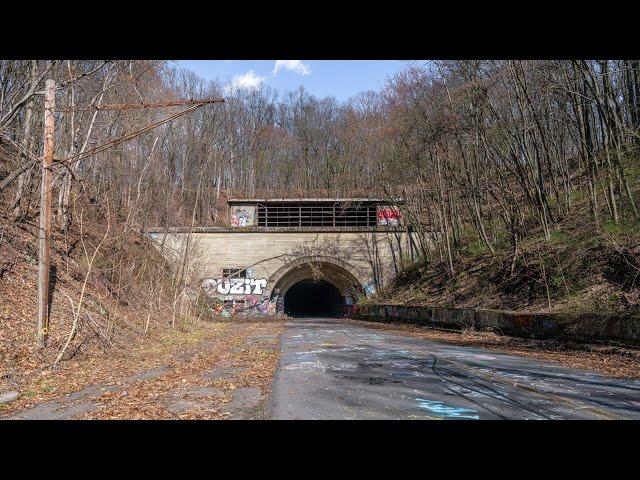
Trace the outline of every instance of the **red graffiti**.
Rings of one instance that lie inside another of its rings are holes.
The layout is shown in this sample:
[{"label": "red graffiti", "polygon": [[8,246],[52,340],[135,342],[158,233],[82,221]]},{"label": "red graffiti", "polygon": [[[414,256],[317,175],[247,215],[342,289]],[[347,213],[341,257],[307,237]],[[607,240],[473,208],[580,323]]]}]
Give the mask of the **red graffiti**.
[{"label": "red graffiti", "polygon": [[399,209],[391,207],[380,207],[377,213],[377,217],[380,219],[401,219],[402,215]]},{"label": "red graffiti", "polygon": [[377,213],[378,223],[381,225],[398,225],[399,220],[403,217],[399,209],[392,207],[379,207]]}]

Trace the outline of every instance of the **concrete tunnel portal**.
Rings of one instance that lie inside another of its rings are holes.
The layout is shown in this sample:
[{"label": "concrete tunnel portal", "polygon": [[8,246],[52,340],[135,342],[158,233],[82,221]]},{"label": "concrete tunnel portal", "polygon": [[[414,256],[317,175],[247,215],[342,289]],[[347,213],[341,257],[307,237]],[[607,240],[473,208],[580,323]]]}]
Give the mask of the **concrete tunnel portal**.
[{"label": "concrete tunnel portal", "polygon": [[228,200],[228,225],[189,227],[152,227],[148,229],[149,236],[170,259],[183,258],[187,248],[194,246],[198,266],[194,270],[195,279],[211,302],[211,309],[213,317],[286,315],[297,316],[327,315],[334,316],[352,312],[352,308],[361,298],[375,293],[376,289],[389,283],[395,276],[397,255],[413,259],[416,251],[410,228],[405,222],[400,208],[405,199],[363,198],[238,198]]},{"label": "concrete tunnel portal", "polygon": [[356,277],[351,273],[345,267],[332,262],[321,261],[317,262],[304,262],[294,266],[280,276],[273,289],[273,295],[279,295],[283,300],[283,313],[295,317],[319,316],[336,317],[344,314],[346,306],[355,302],[359,296],[364,295],[363,289]]},{"label": "concrete tunnel portal", "polygon": [[284,298],[284,314],[294,317],[306,317],[315,316],[336,317],[342,315],[344,311],[345,299],[339,290],[332,284],[324,280],[317,280],[310,279],[300,281],[291,287],[287,292]]}]

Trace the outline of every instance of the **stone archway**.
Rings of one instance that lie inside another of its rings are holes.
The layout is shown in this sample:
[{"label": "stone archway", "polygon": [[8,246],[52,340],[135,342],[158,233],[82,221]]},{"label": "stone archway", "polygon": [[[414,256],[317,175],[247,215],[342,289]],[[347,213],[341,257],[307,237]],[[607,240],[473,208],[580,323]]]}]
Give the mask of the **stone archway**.
[{"label": "stone archway", "polygon": [[302,314],[335,316],[342,314],[347,306],[352,304],[358,297],[365,295],[362,279],[358,278],[358,271],[346,262],[333,257],[323,256],[306,256],[289,263],[275,272],[268,281],[267,290],[272,300],[276,302],[278,312],[296,315]]}]

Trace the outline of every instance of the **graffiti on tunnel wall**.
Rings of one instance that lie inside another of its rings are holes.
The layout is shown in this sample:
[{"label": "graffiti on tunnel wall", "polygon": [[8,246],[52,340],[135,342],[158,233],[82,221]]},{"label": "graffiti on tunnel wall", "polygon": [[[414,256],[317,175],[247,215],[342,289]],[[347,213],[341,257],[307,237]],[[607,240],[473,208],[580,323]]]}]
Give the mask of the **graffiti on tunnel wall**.
[{"label": "graffiti on tunnel wall", "polygon": [[202,282],[202,287],[208,295],[215,295],[216,292],[222,295],[248,295],[250,294],[261,295],[267,284],[267,280],[264,278],[257,279],[245,278],[225,278],[221,279],[207,279]]},{"label": "graffiti on tunnel wall", "polygon": [[254,225],[255,213],[255,206],[241,205],[243,206],[232,206],[231,209],[230,222],[232,227],[248,227]]},{"label": "graffiti on tunnel wall", "polygon": [[232,215],[231,220],[231,225],[235,227],[243,227],[247,226],[248,221],[249,217],[247,210],[238,210]]},{"label": "graffiti on tunnel wall", "polygon": [[398,226],[399,222],[402,217],[400,210],[394,207],[386,206],[379,207],[377,212],[378,224],[381,225]]},{"label": "graffiti on tunnel wall", "polygon": [[363,286],[363,288],[367,296],[371,296],[371,295],[375,294],[375,286],[373,282],[371,280],[370,282],[366,282]]},{"label": "graffiti on tunnel wall", "polygon": [[250,295],[241,300],[232,299],[220,300],[212,309],[212,315],[226,318],[234,316],[252,317],[261,316],[273,316],[282,311],[278,307],[282,305],[277,295],[272,299]]},{"label": "graffiti on tunnel wall", "polygon": [[208,296],[214,298],[215,302],[211,309],[212,315],[221,317],[242,316],[264,316],[277,314],[279,298],[277,294],[273,299],[265,298],[264,291],[268,281],[264,278],[253,279],[249,278],[213,278],[202,281],[202,288]]}]

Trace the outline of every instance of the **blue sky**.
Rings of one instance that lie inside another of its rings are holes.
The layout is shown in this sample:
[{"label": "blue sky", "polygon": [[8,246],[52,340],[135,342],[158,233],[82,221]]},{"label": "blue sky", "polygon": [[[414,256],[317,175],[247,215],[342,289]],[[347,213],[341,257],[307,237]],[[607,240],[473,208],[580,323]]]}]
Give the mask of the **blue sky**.
[{"label": "blue sky", "polygon": [[301,85],[311,93],[319,97],[334,96],[338,101],[343,101],[363,91],[381,89],[387,78],[413,62],[407,61],[382,60],[215,60],[187,60],[175,62],[180,66],[190,69],[205,79],[213,80],[218,79],[224,83],[228,82],[236,88],[254,88],[261,84],[269,85],[280,92],[284,92],[296,89]]}]

